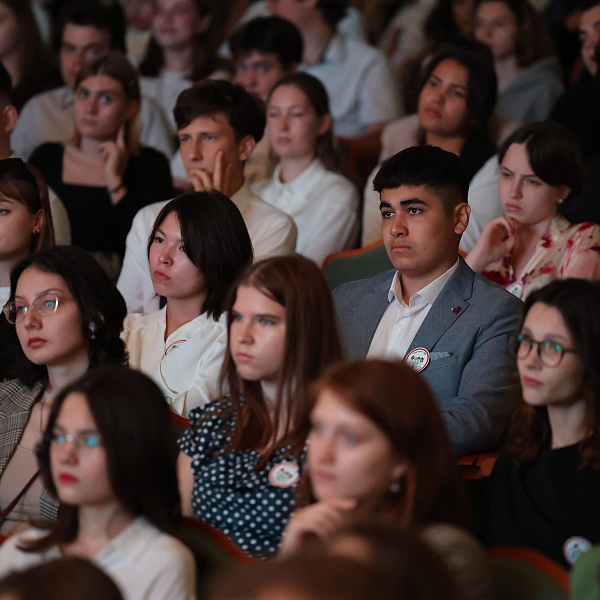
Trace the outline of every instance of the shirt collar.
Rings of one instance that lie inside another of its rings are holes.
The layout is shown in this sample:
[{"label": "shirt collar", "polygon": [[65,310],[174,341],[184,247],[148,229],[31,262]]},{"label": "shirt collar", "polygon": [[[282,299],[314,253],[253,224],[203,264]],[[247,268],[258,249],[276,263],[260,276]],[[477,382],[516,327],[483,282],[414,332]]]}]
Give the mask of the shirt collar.
[{"label": "shirt collar", "polygon": [[293,181],[286,183],[281,182],[280,177],[281,165],[279,162],[276,166],[273,173],[273,180],[275,183],[277,194],[285,190],[295,196],[306,197],[321,178],[323,169],[319,159],[315,158],[309,166],[297,177]]},{"label": "shirt collar", "polygon": [[127,527],[118,535],[107,543],[102,549],[98,555],[97,562],[105,567],[111,564],[125,560],[129,562],[135,562],[140,554],[144,552],[156,536],[160,534],[160,530],[143,517],[139,516]]},{"label": "shirt collar", "polygon": [[[448,270],[426,286],[414,294],[409,301],[409,304],[415,296],[419,296],[425,300],[428,304],[433,304],[448,281],[459,265],[459,259]],[[388,304],[395,299],[402,305],[405,305],[402,296],[401,282],[396,271],[393,278],[388,294]]]}]

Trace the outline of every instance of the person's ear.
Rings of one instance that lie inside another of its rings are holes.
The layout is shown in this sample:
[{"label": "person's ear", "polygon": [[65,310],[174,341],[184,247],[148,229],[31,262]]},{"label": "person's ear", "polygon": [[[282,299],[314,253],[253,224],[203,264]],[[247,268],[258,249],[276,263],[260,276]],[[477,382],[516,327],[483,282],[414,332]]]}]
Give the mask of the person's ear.
[{"label": "person's ear", "polygon": [[253,151],[256,145],[255,139],[251,135],[247,135],[238,142],[238,155],[239,159],[243,162],[249,158]]},{"label": "person's ear", "polygon": [[320,136],[324,134],[331,128],[332,124],[332,116],[328,113],[321,116],[320,119],[320,125],[318,131],[318,135]]},{"label": "person's ear", "polygon": [[560,186],[558,186],[559,188],[559,196],[557,202],[558,204],[562,204],[567,197],[569,196],[572,191],[572,188],[568,186],[564,185]]},{"label": "person's ear", "polygon": [[42,229],[44,228],[45,220],[44,214],[41,208],[35,214],[33,220],[32,233],[37,234],[41,233]]},{"label": "person's ear", "polygon": [[205,15],[207,16],[204,16],[199,19],[198,24],[195,31],[196,34],[201,34],[205,33],[208,29],[210,25],[211,21],[211,16],[209,15]]},{"label": "person's ear", "polygon": [[467,202],[462,202],[456,206],[453,210],[454,232],[459,235],[462,235],[467,228],[469,220],[471,209]]},{"label": "person's ear", "polygon": [[130,100],[128,108],[126,114],[126,119],[129,121],[133,120],[138,114],[140,109],[140,100]]},{"label": "person's ear", "polygon": [[2,128],[5,133],[9,133],[13,130],[16,125],[18,117],[18,113],[16,107],[11,104],[7,104],[2,111]]}]

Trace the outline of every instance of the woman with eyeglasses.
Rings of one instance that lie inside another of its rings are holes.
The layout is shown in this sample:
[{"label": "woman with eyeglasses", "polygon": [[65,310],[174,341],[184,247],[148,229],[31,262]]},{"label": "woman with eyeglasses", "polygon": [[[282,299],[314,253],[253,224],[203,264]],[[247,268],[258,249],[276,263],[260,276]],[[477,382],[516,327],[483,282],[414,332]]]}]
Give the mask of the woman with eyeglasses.
[{"label": "woman with eyeglasses", "polygon": [[82,250],[75,247],[59,246],[35,254],[18,263],[11,272],[11,289],[9,301],[4,308],[4,315],[11,326],[8,332],[16,362],[14,369],[17,378],[0,384],[0,533],[12,533],[22,522],[35,518],[55,518],[57,504],[46,493],[39,477],[35,449],[40,433],[44,430],[53,401],[60,391],[91,368],[108,364],[122,364],[126,362],[125,344],[119,339],[126,308],[123,298],[98,263]]},{"label": "woman with eyeglasses", "polygon": [[520,546],[535,549],[570,569],[581,552],[600,542],[600,521],[597,516],[600,503],[600,341],[600,285],[580,279],[557,280],[530,294],[525,304],[516,347],[517,356],[519,400],[510,426],[507,453],[500,456],[490,478],[474,482],[481,485],[477,532],[486,546]]},{"label": "woman with eyeglasses", "polygon": [[60,392],[52,407],[37,452],[42,480],[52,496],[61,502],[57,521],[25,531],[6,541],[0,549],[0,576],[66,555],[78,556],[90,560],[112,577],[126,600],[195,600],[195,567],[193,555],[182,543],[171,535],[176,528],[181,514],[176,469],[177,445],[172,433],[168,408],[159,389],[148,377],[129,368],[112,366],[92,370]]}]

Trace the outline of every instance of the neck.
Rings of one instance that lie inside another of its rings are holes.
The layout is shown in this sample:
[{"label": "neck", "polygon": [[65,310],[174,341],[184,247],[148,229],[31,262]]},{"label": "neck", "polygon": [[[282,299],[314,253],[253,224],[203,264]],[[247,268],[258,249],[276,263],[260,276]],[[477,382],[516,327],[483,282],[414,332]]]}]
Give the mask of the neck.
[{"label": "neck", "polygon": [[301,31],[304,43],[303,63],[307,65],[311,66],[317,63],[323,55],[335,32],[334,28],[320,18],[315,18],[305,26],[301,27]]},{"label": "neck", "polygon": [[232,168],[230,175],[226,193],[224,194],[230,198],[241,189],[245,182],[243,170],[243,164],[240,164],[239,169]]},{"label": "neck", "polygon": [[421,277],[417,276],[413,277],[408,274],[398,272],[399,278],[402,288],[402,300],[408,305],[411,297],[449,270],[455,263],[458,257],[458,256],[450,258],[446,261],[440,263],[438,267],[434,273],[429,273],[425,276]]},{"label": "neck", "polygon": [[0,135],[0,160],[2,160],[10,157],[12,153],[12,150],[10,146],[10,137],[9,133],[4,135]]},{"label": "neck", "polygon": [[164,68],[178,72],[185,76],[191,75],[193,68],[193,47],[191,44],[180,48],[163,49],[164,64]]},{"label": "neck", "polygon": [[203,293],[192,297],[184,299],[170,298],[167,300],[166,311],[166,319],[165,340],[174,332],[181,327],[193,320],[201,314],[203,305],[207,295]]},{"label": "neck", "polygon": [[566,405],[554,405],[548,407],[548,416],[550,424],[552,441],[552,449],[556,449],[566,447],[577,443],[585,438],[588,430],[586,426],[587,418],[586,402],[584,398],[579,399]]},{"label": "neck", "polygon": [[446,151],[459,155],[466,141],[466,135],[458,135],[446,136],[437,134],[430,132],[425,132],[425,144],[438,147]]},{"label": "neck", "polygon": [[498,91],[500,92],[505,90],[517,76],[520,70],[516,60],[516,55],[512,55],[507,58],[493,61],[498,80]]},{"label": "neck", "polygon": [[77,552],[92,558],[109,542],[116,537],[135,520],[135,516],[131,513],[118,501],[114,501],[98,506],[80,506],[78,510],[78,534],[73,546],[77,548]]},{"label": "neck", "polygon": [[89,362],[87,358],[75,362],[66,366],[47,366],[48,378],[48,383],[47,390],[52,399],[65,387],[85,374],[89,367]]},{"label": "neck", "polygon": [[17,86],[20,82],[21,77],[20,54],[17,48],[16,50],[7,56],[3,56],[1,61],[4,66],[9,73],[10,74],[13,88]]},{"label": "neck", "polygon": [[293,181],[303,173],[312,163],[314,159],[314,154],[303,157],[299,158],[280,159],[280,165],[279,178],[282,183],[289,183]]},{"label": "neck", "polygon": [[81,137],[79,144],[79,148],[80,152],[90,159],[100,162],[102,155],[101,147],[103,143],[108,140],[98,140],[85,137]]}]

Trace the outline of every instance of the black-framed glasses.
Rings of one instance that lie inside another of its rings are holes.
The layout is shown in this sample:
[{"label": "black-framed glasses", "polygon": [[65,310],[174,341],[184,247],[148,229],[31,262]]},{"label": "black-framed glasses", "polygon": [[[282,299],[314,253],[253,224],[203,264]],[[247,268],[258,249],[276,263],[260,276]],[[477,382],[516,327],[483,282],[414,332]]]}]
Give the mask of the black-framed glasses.
[{"label": "black-framed glasses", "polygon": [[61,298],[55,293],[44,294],[35,299],[31,305],[27,305],[20,302],[11,301],[4,306],[3,311],[8,322],[14,325],[22,321],[30,308],[34,310],[36,314],[43,318],[51,315],[55,313],[60,303],[71,300],[70,298]]},{"label": "black-framed glasses", "polygon": [[565,348],[559,343],[550,339],[539,341],[534,339],[529,335],[525,333],[520,333],[517,337],[517,358],[524,359],[529,355],[534,345],[537,349],[537,356],[540,362],[544,365],[551,368],[559,365],[565,353],[577,353],[577,349]]}]

